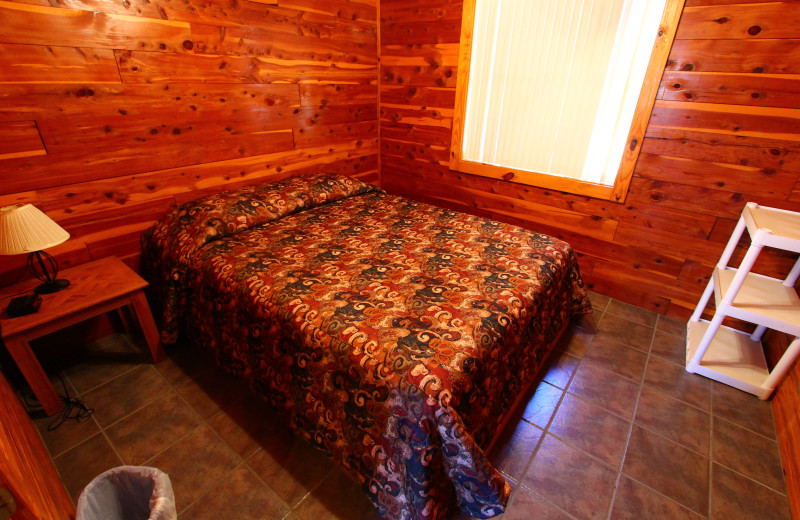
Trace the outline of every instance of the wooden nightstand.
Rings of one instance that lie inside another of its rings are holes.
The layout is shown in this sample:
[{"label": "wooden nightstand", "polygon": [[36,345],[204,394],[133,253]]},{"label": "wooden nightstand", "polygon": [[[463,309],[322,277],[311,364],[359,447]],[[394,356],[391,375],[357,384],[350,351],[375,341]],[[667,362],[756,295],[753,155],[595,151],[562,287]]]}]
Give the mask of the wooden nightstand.
[{"label": "wooden nightstand", "polygon": [[[62,409],[63,404],[29,345],[29,341],[98,315],[130,305],[142,331],[154,361],[158,362],[164,358],[164,353],[154,321],[143,291],[148,283],[115,256],[76,266],[59,272],[59,278],[70,280],[70,286],[57,293],[42,295],[41,307],[37,313],[15,318],[0,318],[0,333],[8,350],[47,414],[51,415]],[[11,297],[31,292],[40,281],[30,280],[3,289],[0,304],[0,312],[4,312]]]}]

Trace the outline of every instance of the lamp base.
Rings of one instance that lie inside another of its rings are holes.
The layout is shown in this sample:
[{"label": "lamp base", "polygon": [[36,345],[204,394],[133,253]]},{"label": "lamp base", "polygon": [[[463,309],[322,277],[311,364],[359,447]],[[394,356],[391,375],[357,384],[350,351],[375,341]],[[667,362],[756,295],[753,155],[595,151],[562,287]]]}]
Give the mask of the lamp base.
[{"label": "lamp base", "polygon": [[37,294],[49,294],[57,292],[65,288],[70,285],[69,281],[65,279],[57,279],[51,282],[46,282],[36,287],[34,290]]}]

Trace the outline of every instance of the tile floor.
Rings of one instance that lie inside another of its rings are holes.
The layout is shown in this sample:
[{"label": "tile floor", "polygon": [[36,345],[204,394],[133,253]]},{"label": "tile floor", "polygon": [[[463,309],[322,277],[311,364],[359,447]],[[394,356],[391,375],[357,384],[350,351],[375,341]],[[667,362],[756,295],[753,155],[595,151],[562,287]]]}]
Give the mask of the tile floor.
[{"label": "tile floor", "polygon": [[[528,403],[513,419],[493,459],[515,489],[503,520],[540,519],[789,519],[790,515],[770,405],[742,392],[683,371],[684,323],[593,293],[595,334],[575,325],[532,391]],[[51,419],[37,418],[36,423],[71,496],[76,500],[84,485],[103,470],[123,464],[155,466],[170,474],[181,520],[228,518],[238,519],[344,520],[378,518],[373,508],[354,483],[323,456],[293,437],[280,417],[237,381],[215,368],[207,357],[184,347],[168,351],[169,359],[157,365],[144,364],[140,349],[126,335],[114,335],[70,354],[75,360],[63,370],[66,386],[96,410],[89,421],[69,422],[51,433],[45,428]]]}]

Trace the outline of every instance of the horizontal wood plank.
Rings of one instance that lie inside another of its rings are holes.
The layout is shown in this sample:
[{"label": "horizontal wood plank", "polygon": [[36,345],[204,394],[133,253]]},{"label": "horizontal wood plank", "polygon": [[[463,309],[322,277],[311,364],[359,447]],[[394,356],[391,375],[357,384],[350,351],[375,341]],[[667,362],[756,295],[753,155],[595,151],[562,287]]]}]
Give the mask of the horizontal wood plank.
[{"label": "horizontal wood plank", "polygon": [[457,66],[428,66],[424,67],[420,66],[381,66],[381,85],[409,86],[423,86],[446,87],[455,89],[456,85],[457,71]]},{"label": "horizontal wood plank", "polygon": [[4,43],[29,44],[72,47],[86,47],[108,49],[125,49],[150,51],[187,52],[186,47],[191,48],[192,38],[189,23],[151,19],[98,12],[38,6],[5,1],[0,1],[0,18],[5,26],[0,35],[0,40]]},{"label": "horizontal wood plank", "polygon": [[[247,26],[264,28],[274,33],[293,34],[312,34],[330,38],[340,38],[354,40],[374,38],[376,31],[375,22],[345,20],[334,16],[271,5],[264,3],[247,1],[235,2],[202,2],[178,0],[161,0],[157,2],[109,2],[105,0],[51,0],[60,7],[155,19],[215,25],[225,27]],[[343,4],[346,0],[331,0],[327,3],[331,9]]]},{"label": "horizontal wood plank", "polygon": [[450,152],[448,147],[433,145],[393,140],[385,138],[381,140],[381,151],[384,156],[391,157],[402,157],[413,160],[424,160],[440,164],[448,164],[449,160]]},{"label": "horizontal wood plank", "polygon": [[0,161],[15,158],[43,155],[47,153],[43,145],[37,128],[35,122],[31,121],[0,123]]},{"label": "horizontal wood plank", "polygon": [[684,8],[679,28],[676,35],[676,39],[725,39],[748,38],[774,39],[783,38],[800,38],[800,4],[794,1],[764,3],[759,5],[718,5],[688,6]]},{"label": "horizontal wood plank", "polygon": [[241,83],[305,82],[358,83],[367,84],[374,81],[376,65],[341,62],[302,60],[285,60],[270,58],[206,55],[191,55],[168,53],[156,53],[125,51],[115,51],[121,79],[126,83]]},{"label": "horizontal wood plank", "polygon": [[723,164],[694,159],[689,159],[644,153],[639,157],[635,174],[647,179],[691,185],[700,187],[713,186],[719,190],[759,195],[780,200],[795,185],[800,173],[768,168]]},{"label": "horizontal wood plank", "polygon": [[260,27],[223,27],[201,24],[192,24],[191,33],[195,53],[202,54],[250,56],[290,60],[318,61],[371,64],[377,64],[377,51],[375,39],[363,42],[354,42],[311,35],[288,34],[276,33]]},{"label": "horizontal wood plank", "polygon": [[392,105],[407,105],[413,107],[426,108],[430,107],[447,108],[452,109],[455,104],[455,89],[451,88],[423,87],[405,86],[381,86],[381,102]]},{"label": "horizontal wood plank", "polygon": [[387,23],[382,25],[381,41],[382,45],[409,45],[451,43],[458,43],[460,39],[461,23],[460,17],[456,19],[447,19],[431,21],[418,21]]},{"label": "horizontal wood plank", "polygon": [[452,123],[453,109],[422,109],[408,108],[402,105],[391,105],[382,103],[380,118],[394,123],[420,125],[425,126],[439,126],[447,128],[452,128]]},{"label": "horizontal wood plank", "polygon": [[350,21],[357,21],[376,22],[378,0],[346,0],[335,2],[328,0],[279,0],[279,6],[307,12],[319,13],[337,17]]},{"label": "horizontal wood plank", "polygon": [[299,84],[301,104],[305,106],[321,106],[332,105],[355,104],[374,103],[377,97],[377,85],[333,85],[311,84]]},{"label": "horizontal wood plank", "polygon": [[[6,85],[0,91],[0,121],[15,121],[31,119],[48,120],[81,116],[85,118],[98,118],[124,116],[149,116],[153,114],[167,114],[172,117],[181,114],[197,114],[209,111],[218,117],[235,117],[252,110],[258,113],[265,109],[300,105],[298,84],[253,84],[237,85],[234,89],[226,85],[207,84],[142,85],[78,83]],[[363,97],[360,102],[375,102],[374,88],[372,98]]]},{"label": "horizontal wood plank", "polygon": [[800,39],[752,40],[710,40],[675,40],[666,66],[666,71],[736,72],[741,73],[800,74]]},{"label": "horizontal wood plank", "polygon": [[325,125],[315,125],[311,127],[299,128],[294,132],[294,139],[296,147],[309,147],[322,145],[326,143],[335,143],[343,141],[366,140],[372,139],[377,133],[377,121],[366,121],[362,122],[353,122]]},{"label": "horizontal wood plank", "polygon": [[800,141],[800,135],[797,131],[800,126],[800,109],[765,107],[703,103],[689,103],[673,101],[657,101],[653,109],[649,126],[673,128],[692,129],[701,131],[745,136]]},{"label": "horizontal wood plank", "polygon": [[409,142],[428,143],[432,145],[446,146],[450,147],[451,133],[450,129],[445,127],[412,125],[405,123],[399,123],[387,121],[380,121],[381,136],[386,138]]},{"label": "horizontal wood plank", "polygon": [[675,101],[688,101],[723,104],[764,106],[790,108],[800,108],[800,75],[782,75],[690,72],[682,71],[668,71],[663,74],[659,95],[659,99]]},{"label": "horizontal wood plank", "polygon": [[416,1],[397,0],[389,1],[381,1],[381,22],[389,24],[411,20],[428,22],[446,20],[460,20],[463,7],[461,0],[438,0]]},{"label": "horizontal wood plank", "polygon": [[114,58],[113,51],[106,49],[95,49],[75,47],[64,47],[12,44],[0,44],[0,84],[27,83],[31,84],[75,82],[110,83],[120,83],[120,78]]},{"label": "horizontal wood plank", "polygon": [[650,126],[647,131],[642,151],[655,154],[696,159],[729,164],[733,164],[778,170],[782,169],[796,171],[800,166],[800,143],[794,141],[704,132],[691,129],[680,129]]}]

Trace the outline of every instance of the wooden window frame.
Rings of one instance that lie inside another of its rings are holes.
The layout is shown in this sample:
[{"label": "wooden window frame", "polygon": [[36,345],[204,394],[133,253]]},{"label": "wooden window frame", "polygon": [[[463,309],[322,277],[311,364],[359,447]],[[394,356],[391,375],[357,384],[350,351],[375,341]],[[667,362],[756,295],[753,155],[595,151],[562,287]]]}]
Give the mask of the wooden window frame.
[{"label": "wooden window frame", "polygon": [[652,51],[627,139],[628,145],[624,151],[613,187],[577,179],[465,160],[461,157],[471,58],[476,0],[464,0],[457,79],[456,98],[451,141],[450,169],[462,172],[596,198],[621,203],[625,201],[663,74],[684,5],[685,0],[667,0]]}]

